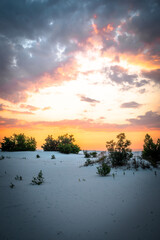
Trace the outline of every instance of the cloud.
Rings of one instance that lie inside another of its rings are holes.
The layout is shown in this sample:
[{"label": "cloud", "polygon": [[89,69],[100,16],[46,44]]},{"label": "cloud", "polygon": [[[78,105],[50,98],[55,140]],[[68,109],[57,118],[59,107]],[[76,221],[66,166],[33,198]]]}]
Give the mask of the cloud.
[{"label": "cloud", "polygon": [[16,119],[10,118],[4,118],[0,116],[0,128],[8,128],[23,127],[25,122],[26,121],[21,121]]},{"label": "cloud", "polygon": [[14,119],[0,117],[0,127],[18,128],[35,129],[33,130],[40,129],[46,127],[55,127],[68,128],[72,128],[83,129],[89,131],[114,131],[118,130],[123,129],[128,125],[125,124],[120,124],[102,123],[97,121],[97,122],[92,119],[72,119],[74,120],[66,119],[58,121],[37,121],[31,122]]},{"label": "cloud", "polygon": [[0,111],[5,111],[15,114],[26,114],[33,115],[34,113],[30,111],[21,111],[9,109],[8,106],[4,105],[5,104],[0,104]]},{"label": "cloud", "polygon": [[124,108],[138,108],[143,104],[136,103],[138,102],[130,101],[132,102],[128,102],[121,104],[121,106],[119,107]]},{"label": "cloud", "polygon": [[85,102],[92,103],[100,103],[100,101],[87,97],[83,96],[80,96],[80,100]]},{"label": "cloud", "polygon": [[135,87],[139,87],[138,88],[146,85],[149,84],[149,81],[145,80],[140,80],[138,83],[137,81],[135,85],[137,86]]},{"label": "cloud", "polygon": [[126,71],[128,70],[123,68],[120,66],[116,65],[114,66],[110,66],[112,67],[108,68],[106,73],[108,77],[109,77],[111,81],[119,85],[125,86],[127,84],[128,86],[132,86],[136,84],[138,76],[137,74],[130,74]]},{"label": "cloud", "polygon": [[160,69],[154,69],[156,70],[146,71],[142,71],[143,78],[144,77],[145,77],[153,81],[157,84],[160,84]]},{"label": "cloud", "polygon": [[159,1],[153,0],[149,1],[142,1],[138,3],[136,1],[137,9],[137,14],[135,14],[133,18],[132,17],[130,21],[128,21],[127,28],[128,31],[133,32],[138,36],[140,40],[144,43],[150,44],[153,43],[159,39],[160,32],[160,28],[159,28],[157,23],[160,22],[160,13],[159,15],[160,9],[160,5]]},{"label": "cloud", "polygon": [[49,107],[45,107],[41,109],[44,111],[49,110],[52,108],[48,106]]},{"label": "cloud", "polygon": [[126,121],[129,121],[132,126],[136,126],[137,128],[137,126],[144,127],[151,129],[160,129],[160,114],[156,113],[158,112],[149,111],[144,114],[146,115],[140,115],[136,118],[129,119]]},{"label": "cloud", "polygon": [[28,109],[30,111],[36,111],[40,109],[40,108],[30,105],[22,104],[19,106],[22,108]]},{"label": "cloud", "polygon": [[[125,53],[140,54],[147,58],[150,58],[155,64],[159,63],[160,59],[158,54],[160,46],[159,40],[160,30],[157,23],[160,22],[160,5],[158,1],[154,0],[146,1],[144,0],[140,1],[136,0],[124,1],[117,0],[113,1],[99,0],[82,0],[81,3],[71,0],[67,1],[59,0],[55,1],[51,0],[40,1],[24,0],[10,1],[12,0],[0,0],[0,63],[0,94],[3,99],[13,102],[25,101],[27,97],[27,90],[35,91],[40,88],[62,82],[76,79],[77,73],[77,67],[75,59],[75,53],[79,51],[84,51],[93,45],[87,40],[96,36],[100,37],[100,41],[103,48],[98,51],[105,51],[111,48],[115,50],[117,56],[121,53]],[[137,78],[136,74],[128,74],[122,73],[123,79],[116,72],[110,75],[111,80],[118,83],[124,83],[133,84]],[[69,70],[71,64],[73,76],[69,76],[69,72],[64,76],[58,72],[61,68]],[[93,25],[97,30],[97,35],[94,30]],[[119,62],[118,56],[115,60]]]},{"label": "cloud", "polygon": [[2,128],[6,127],[7,128],[21,128],[32,129],[36,130],[36,129],[40,130],[41,128],[48,127],[59,127],[68,129],[69,128],[73,128],[82,129],[88,131],[120,131],[140,129],[149,129],[151,130],[160,129],[160,115],[156,112],[149,111],[144,114],[145,115],[140,115],[136,118],[131,118],[126,120],[130,123],[122,124],[111,123],[107,123],[101,122],[102,118],[97,120],[98,121],[91,119],[66,119],[58,121],[35,121],[29,122],[24,120],[20,120],[11,118],[6,118],[0,117],[0,127]]}]

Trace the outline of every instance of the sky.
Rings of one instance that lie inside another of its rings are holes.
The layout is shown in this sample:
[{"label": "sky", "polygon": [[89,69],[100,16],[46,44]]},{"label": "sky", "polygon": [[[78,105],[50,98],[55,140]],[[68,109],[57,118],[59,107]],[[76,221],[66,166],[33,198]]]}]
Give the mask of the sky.
[{"label": "sky", "polygon": [[45,138],[49,135],[58,136],[66,133],[73,134],[81,149],[88,149],[105,150],[105,142],[115,138],[122,131],[132,143],[131,147],[135,150],[142,149],[145,134],[149,133],[155,142],[160,136],[160,28],[160,2],[156,0],[116,0],[112,1],[107,0],[0,0],[0,141],[6,136],[10,136],[14,133],[23,133],[27,136],[31,136],[36,138],[38,149],[44,142]]}]

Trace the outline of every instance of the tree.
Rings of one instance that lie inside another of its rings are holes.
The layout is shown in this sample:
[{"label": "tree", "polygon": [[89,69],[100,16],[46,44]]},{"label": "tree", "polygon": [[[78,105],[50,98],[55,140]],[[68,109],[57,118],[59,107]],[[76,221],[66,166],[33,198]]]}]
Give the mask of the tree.
[{"label": "tree", "polygon": [[128,148],[131,144],[131,143],[128,139],[127,141],[124,133],[121,133],[117,135],[117,137],[118,141],[116,142],[112,141],[114,140],[108,141],[106,143],[106,147],[109,153],[109,158],[111,159],[113,167],[114,166],[121,166],[126,164],[129,159],[133,156],[132,151],[130,148]]},{"label": "tree", "polygon": [[41,146],[44,151],[58,151],[58,147],[59,141],[54,139],[52,136],[53,135],[47,135],[49,136],[45,139],[45,143]]},{"label": "tree", "polygon": [[19,134],[13,134],[13,136],[9,137],[5,137],[3,138],[3,142],[1,142],[1,150],[4,151],[35,151],[36,149],[36,143],[35,138],[30,138],[25,136],[25,135],[21,133]]},{"label": "tree", "polygon": [[73,136],[74,135],[70,135],[66,134],[64,135],[58,136],[58,139],[53,139],[52,135],[50,135],[44,140],[46,141],[45,144],[42,145],[43,150],[46,151],[59,151],[59,152],[68,154],[71,153],[78,153],[80,151],[80,147],[78,145],[74,144],[75,140]]},{"label": "tree", "polygon": [[142,154],[142,158],[147,160],[151,162],[152,165],[156,166],[158,161],[160,161],[160,139],[157,140],[157,143],[154,143],[152,138],[151,138],[149,134],[146,134],[145,136],[143,148]]}]

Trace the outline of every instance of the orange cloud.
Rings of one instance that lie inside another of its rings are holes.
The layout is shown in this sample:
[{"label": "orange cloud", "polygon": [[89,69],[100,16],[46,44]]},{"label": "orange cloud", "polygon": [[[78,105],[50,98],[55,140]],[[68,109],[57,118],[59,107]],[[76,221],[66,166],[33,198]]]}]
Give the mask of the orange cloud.
[{"label": "orange cloud", "polygon": [[102,28],[103,32],[104,32],[108,33],[113,31],[114,30],[113,25],[114,24],[108,24],[107,26]]},{"label": "orange cloud", "polygon": [[99,32],[96,24],[92,23],[92,26],[95,34],[98,34]]}]

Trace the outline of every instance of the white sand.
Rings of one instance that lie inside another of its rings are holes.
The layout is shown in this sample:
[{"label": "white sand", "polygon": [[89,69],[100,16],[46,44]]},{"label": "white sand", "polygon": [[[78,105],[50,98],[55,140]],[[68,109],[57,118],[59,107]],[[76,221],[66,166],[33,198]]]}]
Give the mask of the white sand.
[{"label": "white sand", "polygon": [[[47,152],[37,151],[35,152],[20,152],[16,153],[0,152],[0,156],[4,155],[5,159],[0,161],[0,240],[6,239],[11,240],[56,240],[60,239],[65,240],[111,240],[117,240],[122,239],[133,240],[138,239],[147,240],[160,239],[160,171],[158,168],[156,177],[153,170],[127,170],[124,175],[122,169],[113,169],[108,177],[102,177],[96,174],[96,170],[97,165],[79,168],[85,161],[83,154],[73,155],[75,154],[66,155],[55,152]],[[37,175],[40,170],[42,170],[45,181],[41,186],[30,185],[32,178]],[[16,175],[20,175],[24,178],[21,182],[14,179]],[[9,186],[11,182],[16,185],[12,190]],[[36,154],[40,154],[41,158],[36,159]],[[51,159],[52,154],[56,155],[56,159]],[[115,178],[111,175],[115,172]],[[21,158],[26,157],[26,159]]]}]

